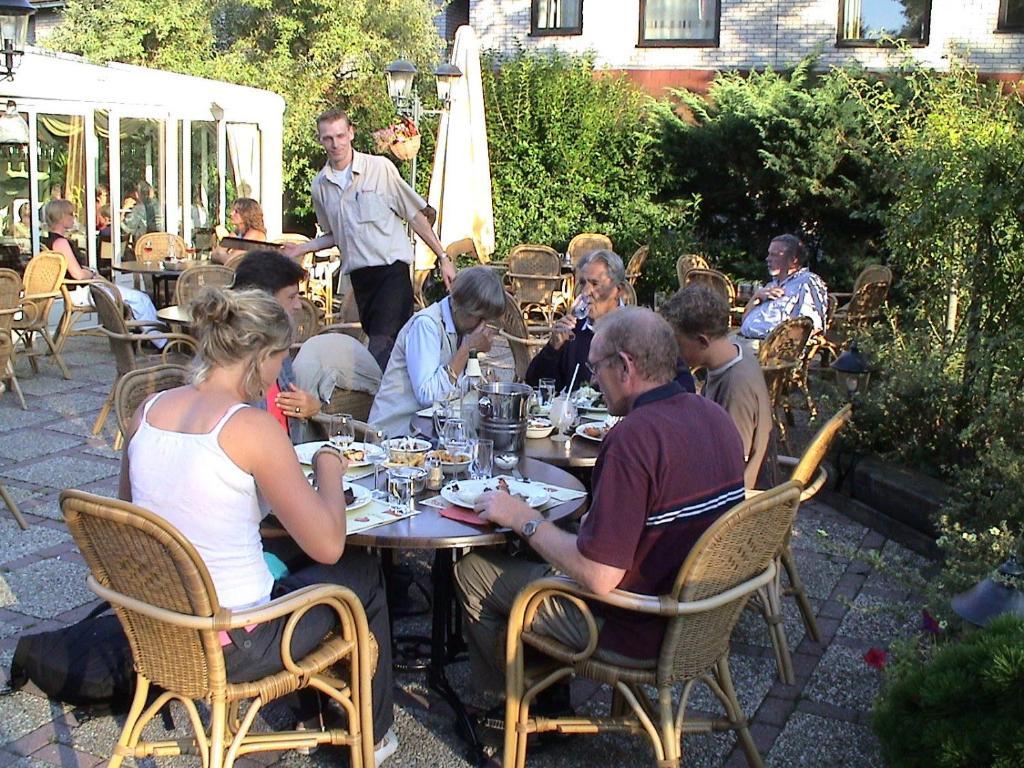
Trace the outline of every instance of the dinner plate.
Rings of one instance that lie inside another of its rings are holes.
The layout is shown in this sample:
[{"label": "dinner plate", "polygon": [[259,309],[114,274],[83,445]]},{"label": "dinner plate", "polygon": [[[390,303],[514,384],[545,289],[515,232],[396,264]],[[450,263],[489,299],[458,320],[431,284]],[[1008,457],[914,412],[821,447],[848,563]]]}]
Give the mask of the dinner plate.
[{"label": "dinner plate", "polygon": [[[299,462],[303,464],[311,464],[313,456],[318,449],[323,446],[328,444],[328,441],[314,441],[295,445],[294,448]],[[359,450],[367,454],[383,450],[375,446],[367,446],[361,442],[352,442],[342,453]],[[369,466],[371,463],[364,454],[364,459],[360,460],[349,460],[349,467]]]},{"label": "dinner plate", "polygon": [[[473,508],[476,498],[486,491],[498,489],[498,479],[487,479],[459,481],[445,485],[441,490],[441,496],[447,501],[458,506]],[[511,494],[523,496],[525,501],[533,508],[538,508],[546,503],[549,499],[549,494],[539,484],[510,479],[506,479]]]},{"label": "dinner plate", "polygon": [[[610,429],[607,425],[601,422],[590,422],[592,423],[579,424],[575,430],[576,435],[585,439],[597,442],[601,442]],[[587,433],[586,430],[596,430],[600,430],[600,434],[596,436]]]},{"label": "dinner plate", "polygon": [[346,484],[346,488],[351,488],[354,494],[354,501],[346,507],[346,511],[351,511],[362,507],[369,503],[372,499],[372,495],[370,490],[362,486],[353,484],[351,485]]}]

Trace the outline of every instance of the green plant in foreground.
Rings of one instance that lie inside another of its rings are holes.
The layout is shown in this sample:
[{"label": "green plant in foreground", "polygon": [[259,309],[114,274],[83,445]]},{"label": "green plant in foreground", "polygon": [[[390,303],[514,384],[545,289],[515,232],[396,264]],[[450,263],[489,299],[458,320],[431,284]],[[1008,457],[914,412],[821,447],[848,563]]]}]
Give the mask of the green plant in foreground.
[{"label": "green plant in foreground", "polygon": [[1020,717],[1024,709],[1024,619],[1002,615],[986,627],[965,635],[961,641],[926,647],[906,645],[896,651],[894,660],[887,666],[887,681],[874,709],[873,726],[881,742],[887,764],[893,768],[1018,768],[1024,764],[1024,728]]}]

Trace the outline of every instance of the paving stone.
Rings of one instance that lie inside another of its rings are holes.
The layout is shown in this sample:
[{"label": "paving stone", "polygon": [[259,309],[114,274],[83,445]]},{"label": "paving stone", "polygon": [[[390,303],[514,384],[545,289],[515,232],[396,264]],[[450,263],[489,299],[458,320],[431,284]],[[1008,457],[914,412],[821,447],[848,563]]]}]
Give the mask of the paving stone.
[{"label": "paving stone", "polygon": [[0,402],[0,432],[26,427],[35,426],[58,419],[59,414],[37,407],[30,410],[22,410],[18,407],[10,405],[14,398],[5,397],[3,402]]},{"label": "paving stone", "polygon": [[922,591],[930,574],[937,569],[937,564],[929,559],[916,553],[892,540],[888,540],[878,553],[885,565],[880,569],[872,569],[864,585],[864,590],[875,591],[885,590],[907,592]]},{"label": "paving stone", "polygon": [[895,638],[912,634],[918,630],[921,620],[921,605],[916,605],[901,601],[892,601],[863,591],[854,600],[849,611],[842,621],[837,631],[842,636],[869,640],[876,645],[886,645]]},{"label": "paving stone", "polygon": [[71,710],[65,705],[21,691],[17,691],[0,696],[0,744],[7,744],[10,752],[12,743],[30,734],[59,716]]},{"label": "paving stone", "polygon": [[58,375],[48,375],[42,374],[18,380],[25,395],[44,396],[69,392],[83,387],[84,383],[80,380],[76,380],[72,372],[72,380],[66,380]]},{"label": "paving stone", "polygon": [[801,504],[790,545],[794,549],[810,549],[823,554],[834,554],[837,549],[852,551],[856,549],[867,532],[866,528],[850,520],[820,503],[813,502]]},{"label": "paving stone", "polygon": [[765,761],[768,768],[790,768],[794,766],[806,766],[810,768],[847,768],[853,766],[860,768],[884,768],[877,739],[869,727],[850,723],[842,723],[798,712],[789,719],[767,756]]},{"label": "paving stone", "polygon": [[49,493],[43,492],[39,492],[29,501],[22,505],[22,513],[45,518],[62,522],[63,518],[59,506],[59,494],[55,493],[52,489],[48,489]]},{"label": "paving stone", "polygon": [[91,768],[105,762],[104,758],[74,750],[62,744],[50,744],[30,756],[38,764],[61,766],[61,768]]},{"label": "paving stone", "polygon": [[104,400],[102,396],[86,391],[60,394],[39,398],[40,407],[46,410],[53,411],[63,416],[76,416],[86,413],[97,411],[102,407]]},{"label": "paving stone", "polygon": [[84,416],[71,418],[47,425],[47,429],[55,430],[61,432],[82,437],[88,440],[103,440],[111,444],[117,431],[116,419],[113,415],[108,419],[103,428],[100,436],[93,437],[92,429],[97,413],[90,413]]},{"label": "paving stone", "polygon": [[868,665],[863,657],[868,647],[849,647],[834,643],[827,649],[804,691],[805,698],[835,706],[864,711],[869,711],[880,689],[882,673]]},{"label": "paving stone", "polygon": [[[828,555],[805,549],[792,549],[798,575],[804,586],[806,592],[809,597],[824,600],[828,598],[848,567],[848,561],[833,555]],[[788,579],[784,570],[783,575],[783,583],[788,585]]]},{"label": "paving stone", "polygon": [[[732,638],[734,643],[745,643],[767,648],[772,646],[771,637],[768,626],[761,613],[751,608],[742,613],[739,621],[733,631]],[[784,625],[788,647],[792,650],[797,647],[805,635],[806,630],[798,607],[792,598],[783,598],[782,602]]]},{"label": "paving stone", "polygon": [[31,526],[23,532],[13,520],[0,516],[0,563],[5,563],[18,557],[68,541],[71,537],[55,529],[38,526]]},{"label": "paving stone", "polygon": [[81,439],[58,432],[43,429],[30,431],[22,430],[9,432],[0,434],[0,456],[14,460],[20,460],[31,459],[65,450],[82,443]]},{"label": "paving stone", "polygon": [[119,468],[116,464],[86,457],[65,455],[13,467],[5,467],[0,474],[15,480],[45,486],[62,490],[69,487],[77,487],[119,473]]},{"label": "paving stone", "polygon": [[38,562],[16,571],[0,574],[0,606],[16,612],[40,618],[52,618],[94,599],[95,595],[86,587],[87,568],[80,564],[61,561],[54,558]]}]

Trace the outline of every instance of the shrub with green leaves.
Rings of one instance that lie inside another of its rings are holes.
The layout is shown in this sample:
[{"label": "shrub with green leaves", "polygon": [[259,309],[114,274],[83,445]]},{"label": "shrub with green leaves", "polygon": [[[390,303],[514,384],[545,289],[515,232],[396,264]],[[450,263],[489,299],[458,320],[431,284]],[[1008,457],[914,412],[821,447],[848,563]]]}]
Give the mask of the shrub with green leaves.
[{"label": "shrub with green leaves", "polygon": [[1024,764],[1024,730],[1021,726],[1021,714],[1024,710],[1024,620],[1007,615],[993,620],[986,628],[967,634],[959,641],[926,648],[908,647],[887,668],[887,679],[873,714],[873,728],[879,737],[887,764],[893,768],[1018,768]]}]

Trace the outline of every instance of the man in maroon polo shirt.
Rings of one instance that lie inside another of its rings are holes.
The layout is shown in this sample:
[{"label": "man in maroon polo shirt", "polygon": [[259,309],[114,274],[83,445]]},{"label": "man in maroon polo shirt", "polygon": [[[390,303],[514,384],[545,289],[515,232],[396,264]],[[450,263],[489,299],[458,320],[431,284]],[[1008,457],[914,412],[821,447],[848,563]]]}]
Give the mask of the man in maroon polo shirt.
[{"label": "man in maroon polo shirt", "polygon": [[[511,605],[522,585],[554,572],[567,574],[592,592],[603,595],[616,588],[651,595],[668,593],[683,559],[703,532],[722,514],[744,498],[743,447],[732,418],[714,402],[684,391],[675,380],[678,349],[668,322],[646,308],[623,308],[600,321],[587,358],[593,379],[603,392],[611,414],[626,417],[606,435],[594,470],[592,502],[577,535],[559,529],[521,501],[500,492],[485,493],[476,504],[481,516],[498,525],[509,527],[527,541],[545,563],[495,552],[473,553],[456,564],[456,580],[464,608],[474,677],[485,690],[504,690],[504,628]],[[600,626],[600,650],[614,657],[649,658],[657,654],[664,631],[664,619],[619,612],[595,604],[594,611]],[[543,606],[532,628],[582,650],[588,639],[583,615],[572,604],[555,599]]]}]

